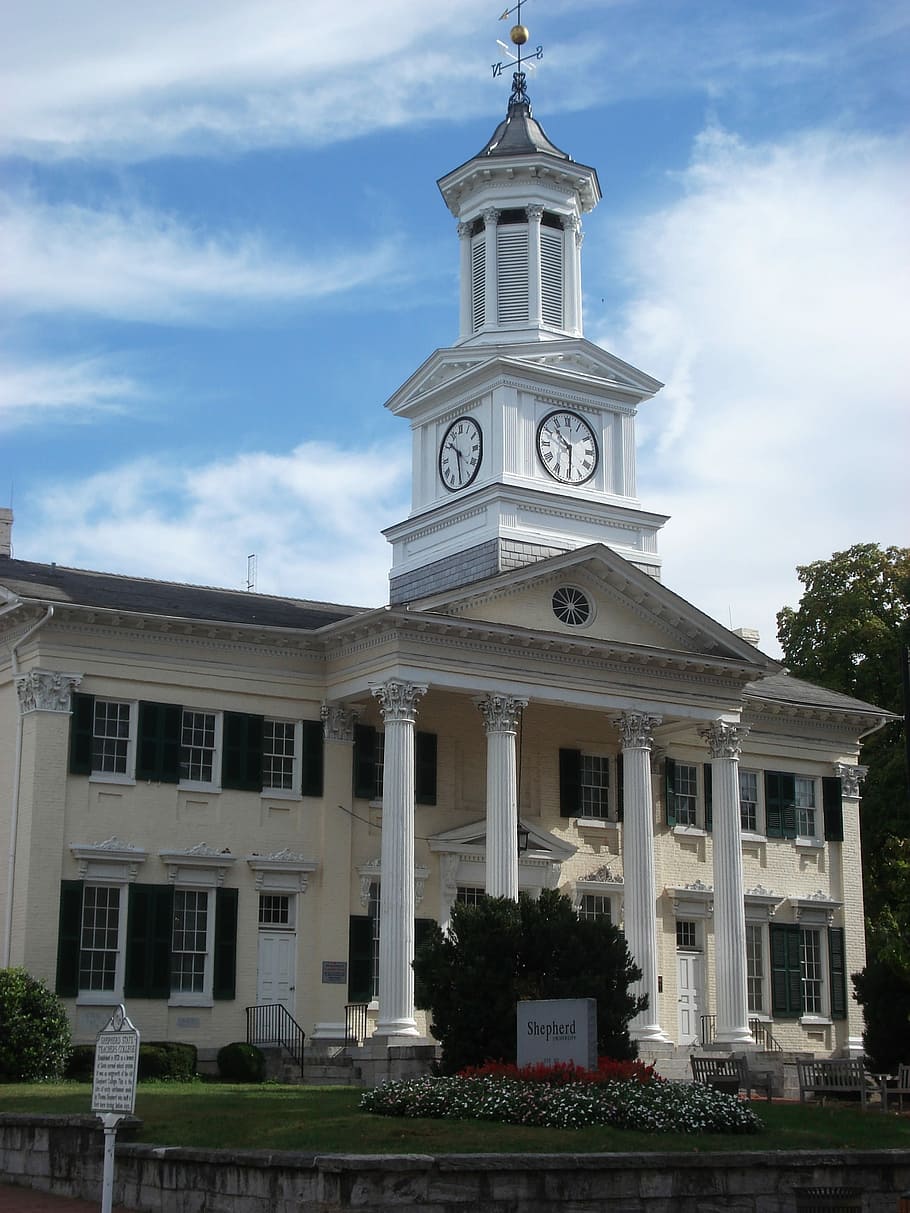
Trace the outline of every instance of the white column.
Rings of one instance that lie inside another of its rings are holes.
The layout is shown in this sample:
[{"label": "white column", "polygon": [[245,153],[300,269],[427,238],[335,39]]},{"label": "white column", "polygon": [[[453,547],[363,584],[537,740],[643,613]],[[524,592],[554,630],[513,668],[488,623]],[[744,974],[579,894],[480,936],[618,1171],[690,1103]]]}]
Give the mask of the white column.
[{"label": "white column", "polygon": [[413,979],[415,895],[414,851],[414,815],[415,801],[414,730],[417,702],[427,690],[426,686],[392,680],[371,689],[379,701],[385,725],[385,740],[382,807],[379,967],[379,1008],[375,1035],[419,1035],[415,1022]]},{"label": "white column", "polygon": [[516,732],[522,709],[527,705],[528,700],[505,695],[491,695],[475,701],[483,715],[487,738],[486,823],[486,892],[492,896],[502,896],[518,900],[517,802]]},{"label": "white column", "polygon": [[527,206],[528,226],[528,282],[529,286],[528,319],[531,326],[539,327],[543,324],[542,305],[541,258],[541,222],[544,206],[536,204]]},{"label": "white column", "polygon": [[737,1044],[754,1043],[749,1027],[746,970],[746,939],[739,797],[739,757],[743,740],[749,731],[748,727],[729,724],[719,720],[697,730],[707,744],[711,759],[715,948],[716,1025],[715,1039],[718,1043]]},{"label": "white column", "polygon": [[482,215],[485,226],[485,309],[484,322],[486,328],[496,327],[498,323],[498,304],[497,295],[498,273],[497,240],[497,224],[499,212],[496,208],[488,208]]},{"label": "white column", "polygon": [[841,780],[843,808],[843,843],[829,844],[827,848],[832,869],[840,862],[840,896],[843,902],[844,941],[847,982],[848,1053],[852,1058],[864,1054],[862,1009],[850,994],[849,975],[864,969],[866,961],[865,936],[863,928],[864,917],[860,828],[860,810],[861,785],[868,771],[866,766],[841,763],[835,763],[834,772]]},{"label": "white column", "polygon": [[580,250],[583,237],[579,218],[575,215],[563,216],[564,303],[564,327],[571,333],[582,335],[581,286],[580,279]]},{"label": "white column", "polygon": [[632,988],[635,995],[647,994],[649,1007],[633,1019],[630,1025],[630,1034],[633,1039],[646,1042],[662,1042],[670,1039],[659,1024],[657,932],[654,857],[654,828],[650,761],[653,729],[661,723],[661,717],[626,711],[613,721],[622,739],[624,832],[623,845],[624,887],[624,926],[626,939],[634,962],[642,970],[642,979]]},{"label": "white column", "polygon": [[472,280],[471,251],[471,224],[460,222],[457,227],[460,244],[460,281],[461,285],[460,304],[460,335],[459,340],[466,340],[473,332]]}]

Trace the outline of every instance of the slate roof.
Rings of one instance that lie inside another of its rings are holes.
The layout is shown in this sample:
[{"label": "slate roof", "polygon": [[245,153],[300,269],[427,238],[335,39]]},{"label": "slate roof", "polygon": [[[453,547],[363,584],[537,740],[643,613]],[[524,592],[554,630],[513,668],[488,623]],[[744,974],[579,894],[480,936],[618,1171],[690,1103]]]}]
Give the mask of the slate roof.
[{"label": "slate roof", "polygon": [[159,581],[6,558],[0,560],[0,584],[19,597],[51,604],[67,604],[130,613],[156,615],[231,624],[286,628],[310,631],[347,619],[373,609],[266,595],[250,592]]},{"label": "slate roof", "polygon": [[814,708],[868,714],[879,718],[893,716],[884,709],[844,694],[796,678],[786,673],[782,672],[769,675],[746,685],[744,691],[747,698],[754,698],[799,708]]},{"label": "slate roof", "polygon": [[530,104],[526,101],[510,104],[506,118],[499,124],[488,142],[476,157],[519,155],[537,152],[546,153],[568,161],[572,159],[569,155],[561,150],[549,140],[540,124],[533,118]]}]

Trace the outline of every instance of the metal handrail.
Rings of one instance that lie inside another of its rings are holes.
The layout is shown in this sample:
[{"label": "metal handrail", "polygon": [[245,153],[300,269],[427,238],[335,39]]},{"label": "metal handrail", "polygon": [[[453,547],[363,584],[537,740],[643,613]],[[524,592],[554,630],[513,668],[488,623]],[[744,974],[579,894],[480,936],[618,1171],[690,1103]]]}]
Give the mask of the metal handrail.
[{"label": "metal handrail", "polygon": [[353,1003],[345,1005],[345,1046],[352,1045],[361,1046],[367,1037],[368,1003]]},{"label": "metal handrail", "polygon": [[246,1008],[247,1034],[247,1043],[257,1045],[278,1044],[286,1050],[300,1067],[301,1075],[303,1075],[305,1035],[302,1028],[281,1003],[251,1006]]},{"label": "metal handrail", "polygon": [[[748,1022],[750,1032],[756,1042],[766,1051],[783,1051],[782,1047],[773,1036],[768,1026],[763,1020],[756,1018],[750,1018]],[[705,1045],[713,1042],[715,1038],[716,1015],[702,1015],[700,1019],[701,1033],[701,1043]]]}]

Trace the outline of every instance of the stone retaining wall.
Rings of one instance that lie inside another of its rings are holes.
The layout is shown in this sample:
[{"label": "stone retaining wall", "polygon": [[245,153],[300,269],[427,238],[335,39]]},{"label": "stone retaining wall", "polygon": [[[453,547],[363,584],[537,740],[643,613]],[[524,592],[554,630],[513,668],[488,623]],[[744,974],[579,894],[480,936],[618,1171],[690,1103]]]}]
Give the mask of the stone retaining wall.
[{"label": "stone retaining wall", "polygon": [[[120,1140],[118,1134],[114,1202],[147,1213],[451,1213],[720,1213],[799,1213],[812,1207],[806,1196],[808,1189],[829,1188],[840,1193],[825,1207],[860,1210],[864,1213],[897,1213],[900,1194],[910,1189],[910,1155],[907,1151],[653,1154],[362,1156],[202,1150],[162,1147]],[[6,1183],[100,1201],[103,1134],[92,1116],[29,1116],[0,1114],[0,1175]]]}]

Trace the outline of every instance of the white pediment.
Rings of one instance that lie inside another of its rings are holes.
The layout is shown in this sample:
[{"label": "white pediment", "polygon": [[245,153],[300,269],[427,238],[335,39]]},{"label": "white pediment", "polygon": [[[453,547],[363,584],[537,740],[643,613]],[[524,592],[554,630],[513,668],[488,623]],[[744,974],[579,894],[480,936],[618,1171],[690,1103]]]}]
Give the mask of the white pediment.
[{"label": "white pediment", "polygon": [[[590,640],[679,653],[705,655],[753,663],[761,669],[779,668],[771,659],[610,549],[598,544],[544,560],[509,573],[504,573],[443,595],[410,604],[410,611],[419,610],[559,636],[563,635],[581,643]],[[571,611],[572,601],[578,602],[578,611]]]},{"label": "white pediment", "polygon": [[[432,852],[480,856],[485,855],[487,822],[483,819],[457,828],[439,833],[429,839],[429,847]],[[541,860],[556,864],[560,864],[575,854],[577,848],[545,830],[523,820],[519,823],[528,830],[528,847],[521,857],[523,861]]]}]

